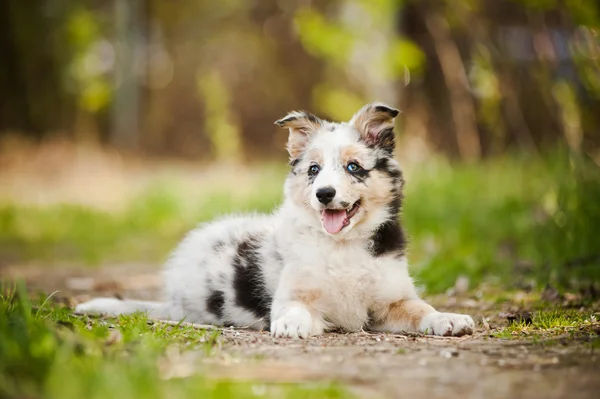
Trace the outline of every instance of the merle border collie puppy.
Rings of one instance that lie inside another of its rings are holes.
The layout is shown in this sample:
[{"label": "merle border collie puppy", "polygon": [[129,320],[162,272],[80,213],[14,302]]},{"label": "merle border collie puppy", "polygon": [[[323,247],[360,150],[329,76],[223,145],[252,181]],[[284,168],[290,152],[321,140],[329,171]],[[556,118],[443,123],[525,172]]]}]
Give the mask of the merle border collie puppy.
[{"label": "merle border collie puppy", "polygon": [[235,216],[202,225],[188,234],[168,260],[164,269],[165,289],[163,302],[154,302],[100,298],[78,305],[75,312],[116,315],[140,311],[149,313],[149,317],[230,326],[242,326],[258,329],[268,329],[274,337],[306,338],[334,328],[349,331],[370,330],[390,332],[420,332],[428,334],[456,336],[473,333],[474,323],[469,315],[439,312],[419,298],[409,273],[406,257],[406,240],[399,218],[402,201],[403,175],[393,153],[395,145],[394,119],[400,111],[380,103],[365,105],[349,122],[332,123],[305,112],[292,112],[274,123],[289,130],[287,149],[291,157],[291,170],[284,184],[285,201],[272,215]]}]

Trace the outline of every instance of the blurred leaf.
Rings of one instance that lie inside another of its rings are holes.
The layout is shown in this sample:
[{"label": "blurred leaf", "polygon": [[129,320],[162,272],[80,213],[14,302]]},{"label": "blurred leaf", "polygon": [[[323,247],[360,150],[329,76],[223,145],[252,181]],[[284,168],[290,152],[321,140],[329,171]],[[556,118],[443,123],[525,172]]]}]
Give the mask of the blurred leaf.
[{"label": "blurred leaf", "polygon": [[305,8],[298,11],[295,15],[294,20],[301,42],[308,51],[314,54],[325,58],[339,65],[343,65],[348,59],[352,50],[355,38],[351,30],[345,28],[338,23],[326,19],[322,14],[315,10],[309,8]]},{"label": "blurred leaf", "polygon": [[241,160],[241,142],[239,130],[234,122],[230,106],[231,101],[229,93],[217,69],[204,74],[198,73],[197,78],[197,85],[200,96],[204,99],[206,113],[205,132],[210,139],[214,150],[216,159],[221,160]]},{"label": "blurred leaf", "polygon": [[360,98],[353,93],[347,90],[333,88],[326,84],[321,84],[316,86],[313,93],[314,102],[319,109],[334,120],[349,120],[356,111],[364,105],[364,100]]}]

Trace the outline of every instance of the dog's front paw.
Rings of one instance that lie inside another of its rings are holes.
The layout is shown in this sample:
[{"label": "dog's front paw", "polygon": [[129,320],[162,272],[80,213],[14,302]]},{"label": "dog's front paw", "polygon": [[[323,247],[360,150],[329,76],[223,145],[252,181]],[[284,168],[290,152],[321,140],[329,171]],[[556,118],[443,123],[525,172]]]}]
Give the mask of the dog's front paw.
[{"label": "dog's front paw", "polygon": [[313,322],[310,312],[305,308],[298,306],[293,306],[288,309],[282,316],[274,320],[271,324],[271,335],[275,337],[287,337],[296,339],[301,338],[308,338],[311,334]]},{"label": "dog's front paw", "polygon": [[434,312],[425,316],[422,320],[419,326],[419,332],[431,335],[450,336],[462,336],[468,334],[472,334],[474,330],[474,321],[470,316],[466,315],[451,313]]}]

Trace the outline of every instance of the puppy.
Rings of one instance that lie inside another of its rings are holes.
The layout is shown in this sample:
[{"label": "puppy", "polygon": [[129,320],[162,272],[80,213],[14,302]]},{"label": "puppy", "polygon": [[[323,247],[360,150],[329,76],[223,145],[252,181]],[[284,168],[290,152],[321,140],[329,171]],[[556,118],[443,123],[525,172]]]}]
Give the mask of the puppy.
[{"label": "puppy", "polygon": [[393,155],[395,144],[394,119],[400,111],[380,103],[364,105],[349,122],[332,123],[305,112],[292,112],[274,123],[290,131],[287,148],[291,158],[291,170],[284,184],[284,203],[271,215],[254,215],[230,217],[201,226],[190,232],[168,260],[164,269],[165,287],[165,302],[128,301],[100,298],[78,305],[75,312],[115,315],[140,311],[148,312],[148,317],[260,329],[269,328],[274,337],[306,338],[336,327],[350,332],[365,329],[387,332],[421,332],[426,334],[459,336],[473,333],[474,321],[467,315],[439,312],[419,298],[409,274],[406,256],[406,239],[399,218],[403,197],[403,175]]}]

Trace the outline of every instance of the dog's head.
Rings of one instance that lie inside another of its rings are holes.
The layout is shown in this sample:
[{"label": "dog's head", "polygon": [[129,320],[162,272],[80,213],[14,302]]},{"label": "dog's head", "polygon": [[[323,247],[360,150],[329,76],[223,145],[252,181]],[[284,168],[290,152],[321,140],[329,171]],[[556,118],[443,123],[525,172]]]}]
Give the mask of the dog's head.
[{"label": "dog's head", "polygon": [[395,143],[394,119],[400,111],[380,103],[365,105],[349,122],[339,123],[328,122],[305,112],[292,112],[274,123],[290,130],[287,148],[290,154],[292,170],[286,182],[285,191],[286,198],[305,209],[315,223],[319,223],[325,233],[332,237],[345,239],[361,237],[373,232],[382,224],[397,218],[401,200],[402,176],[399,166],[393,155]]}]

